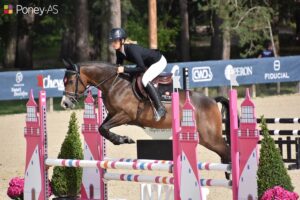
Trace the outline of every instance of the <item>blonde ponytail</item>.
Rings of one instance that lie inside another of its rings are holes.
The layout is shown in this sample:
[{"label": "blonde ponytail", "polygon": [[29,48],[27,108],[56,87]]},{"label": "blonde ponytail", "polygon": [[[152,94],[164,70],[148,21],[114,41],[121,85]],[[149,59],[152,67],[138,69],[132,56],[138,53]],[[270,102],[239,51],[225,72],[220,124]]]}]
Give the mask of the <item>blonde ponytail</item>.
[{"label": "blonde ponytail", "polygon": [[125,39],[124,44],[137,44],[137,41],[134,41],[128,38],[126,38],[126,41]]}]

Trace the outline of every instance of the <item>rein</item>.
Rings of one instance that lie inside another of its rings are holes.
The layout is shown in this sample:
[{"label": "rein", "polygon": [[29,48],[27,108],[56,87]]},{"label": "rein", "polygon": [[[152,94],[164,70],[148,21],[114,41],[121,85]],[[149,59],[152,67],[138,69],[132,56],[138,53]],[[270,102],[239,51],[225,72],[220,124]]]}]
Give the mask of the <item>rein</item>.
[{"label": "rein", "polygon": [[[85,85],[80,76],[80,72],[78,71],[68,70],[66,71],[75,74],[76,74],[75,92],[70,92],[64,91],[63,94],[68,96],[71,100],[73,103],[78,102],[78,98],[82,97],[84,96],[84,92],[80,93],[78,93],[78,90],[79,82],[83,85],[85,89],[84,91],[88,89],[92,85]],[[96,85],[93,86],[97,88],[109,80],[117,74],[116,78],[114,79],[113,84],[113,86],[115,82],[119,75],[120,74],[114,73],[113,74],[102,81]]]},{"label": "rein", "polygon": [[[96,85],[93,87],[99,88],[97,87],[103,84],[110,79],[116,75],[116,73],[113,73],[112,75],[107,78]],[[114,85],[116,79],[118,78],[119,74],[117,74],[116,78],[114,80],[112,85]]]}]

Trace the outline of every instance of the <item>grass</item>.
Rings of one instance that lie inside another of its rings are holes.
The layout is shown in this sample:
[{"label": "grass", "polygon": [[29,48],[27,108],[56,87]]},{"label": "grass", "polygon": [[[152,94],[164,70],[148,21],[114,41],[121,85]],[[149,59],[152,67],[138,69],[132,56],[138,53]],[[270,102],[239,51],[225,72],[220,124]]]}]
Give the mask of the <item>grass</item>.
[{"label": "grass", "polygon": [[27,100],[9,100],[5,101],[1,101],[0,106],[0,115],[13,114],[21,113],[25,113],[26,111],[26,106]]},{"label": "grass", "polygon": [[[1,101],[0,104],[0,115],[17,114],[26,112],[26,104],[28,100],[10,100],[6,101]],[[55,111],[65,110],[60,106],[61,98],[59,97],[55,97],[57,98],[53,98],[53,107]],[[75,109],[83,109],[84,107],[83,99],[80,99],[79,103],[77,104]],[[47,103],[49,103],[49,99],[47,99]],[[38,99],[35,99],[36,102],[38,102]],[[49,107],[49,105],[46,106]]]}]

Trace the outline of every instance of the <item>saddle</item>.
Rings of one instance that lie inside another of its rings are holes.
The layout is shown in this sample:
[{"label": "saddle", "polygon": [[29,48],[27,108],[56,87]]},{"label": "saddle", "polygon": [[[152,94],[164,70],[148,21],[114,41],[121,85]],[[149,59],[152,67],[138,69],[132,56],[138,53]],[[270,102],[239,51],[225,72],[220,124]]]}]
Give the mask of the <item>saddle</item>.
[{"label": "saddle", "polygon": [[[163,72],[153,80],[151,81],[156,88],[157,88],[161,101],[171,101],[171,95],[173,88],[173,84],[172,73],[167,73]],[[132,87],[134,93],[138,99],[144,101],[148,100],[148,97],[147,92],[146,92],[142,83],[142,80],[143,74],[140,75],[133,78]]]}]

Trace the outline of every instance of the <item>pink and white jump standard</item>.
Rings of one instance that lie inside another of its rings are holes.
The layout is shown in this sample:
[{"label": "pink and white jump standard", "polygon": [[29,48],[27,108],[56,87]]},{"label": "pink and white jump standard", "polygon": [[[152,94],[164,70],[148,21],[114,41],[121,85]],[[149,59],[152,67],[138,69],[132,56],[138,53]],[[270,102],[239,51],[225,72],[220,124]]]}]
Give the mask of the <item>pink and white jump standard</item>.
[{"label": "pink and white jump standard", "polygon": [[[46,93],[42,90],[39,94],[39,113],[37,110],[38,106],[34,100],[32,90],[27,105],[26,125],[24,134],[27,142],[24,193],[24,200],[46,200],[48,195],[47,193],[48,179],[47,166],[83,167],[83,173],[81,189],[81,199],[95,199],[104,200],[108,199],[107,194],[107,189],[104,180],[113,180],[174,185],[174,200],[181,200],[189,199],[194,200],[202,200],[202,186],[217,186],[232,187],[233,200],[250,199],[257,199],[257,191],[256,174],[258,162],[258,156],[257,143],[259,139],[256,124],[255,108],[247,90],[246,97],[241,106],[241,113],[240,128],[238,127],[237,102],[237,94],[236,90],[230,90],[230,101],[231,147],[232,165],[212,163],[197,163],[196,147],[199,142],[197,130],[195,126],[194,108],[189,97],[189,92],[186,92],[186,101],[183,107],[182,119],[180,119],[179,106],[179,94],[176,89],[172,95],[173,121],[172,129],[173,133],[173,161],[122,159],[105,158],[106,154],[105,141],[98,132],[98,128],[105,116],[105,110],[102,104],[101,93],[98,93],[98,113],[95,111],[94,100],[90,92],[85,100],[84,117],[82,128],[82,133],[84,136],[84,160],[54,159],[48,159],[47,150],[46,109]],[[106,173],[106,169],[156,170],[173,172],[173,176],[155,176],[131,174],[126,174]],[[232,181],[224,180],[202,179],[199,170],[212,170],[231,171],[232,175]]]}]

